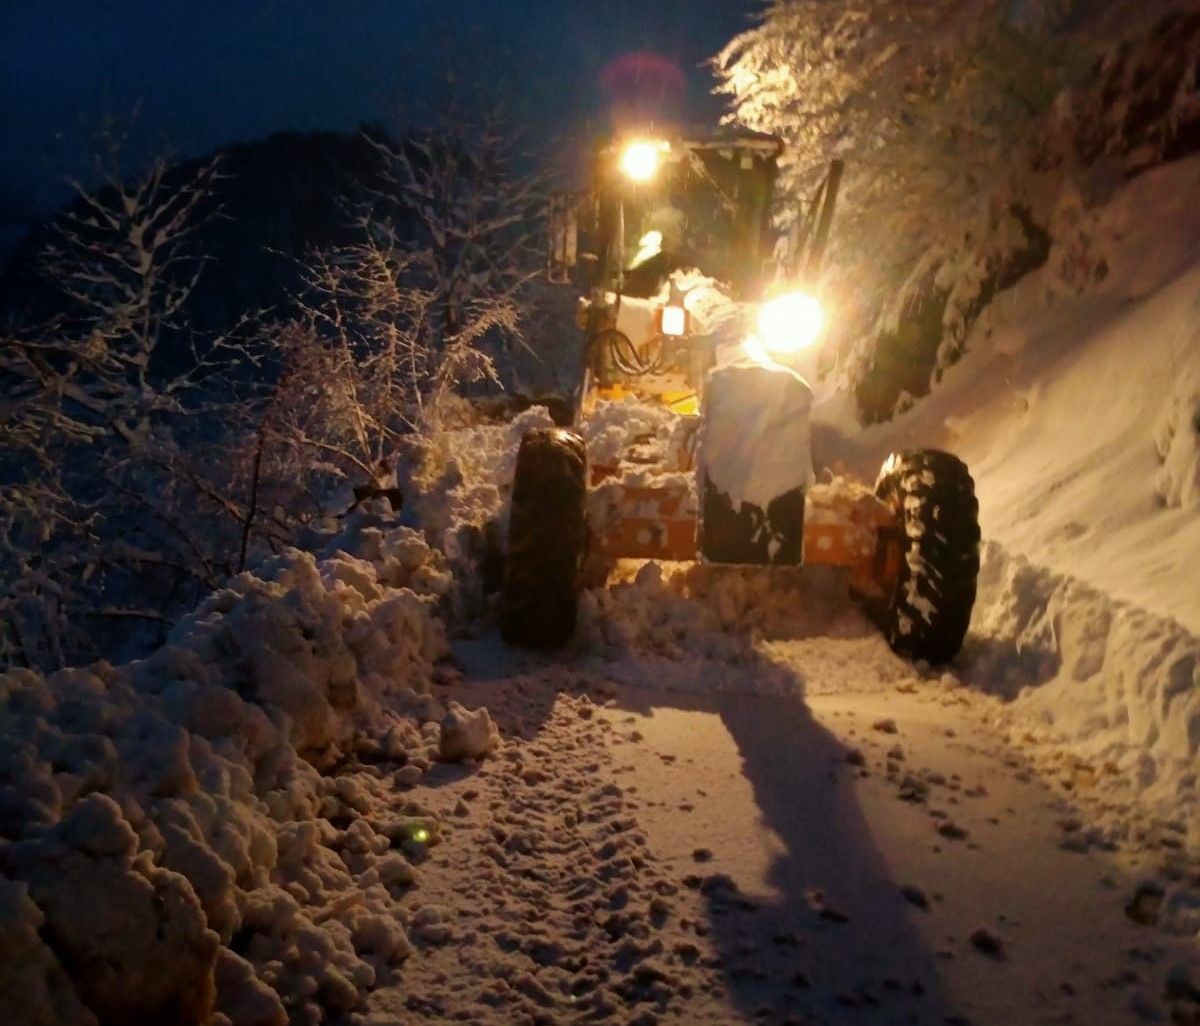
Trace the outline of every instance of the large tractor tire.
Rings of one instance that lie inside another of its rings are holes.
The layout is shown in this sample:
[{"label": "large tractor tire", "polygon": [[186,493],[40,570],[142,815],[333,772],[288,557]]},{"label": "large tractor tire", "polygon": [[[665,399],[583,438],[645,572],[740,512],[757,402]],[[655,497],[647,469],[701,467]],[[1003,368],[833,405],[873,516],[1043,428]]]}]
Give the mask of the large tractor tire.
[{"label": "large tractor tire", "polygon": [[584,441],[576,432],[555,427],[527,432],[519,449],[514,480],[504,577],[501,591],[500,628],[503,639],[511,644],[535,648],[553,648],[566,643],[574,633],[581,585],[581,571],[587,548],[586,500],[587,471]]},{"label": "large tractor tire", "polygon": [[894,651],[904,657],[938,664],[947,662],[960,650],[967,631],[975,599],[979,566],[978,506],[973,481],[965,464],[951,454],[933,450],[912,450],[892,453],[884,463],[875,487],[876,495],[893,509],[899,528],[886,543],[898,547],[898,574],[889,595],[866,606]]}]

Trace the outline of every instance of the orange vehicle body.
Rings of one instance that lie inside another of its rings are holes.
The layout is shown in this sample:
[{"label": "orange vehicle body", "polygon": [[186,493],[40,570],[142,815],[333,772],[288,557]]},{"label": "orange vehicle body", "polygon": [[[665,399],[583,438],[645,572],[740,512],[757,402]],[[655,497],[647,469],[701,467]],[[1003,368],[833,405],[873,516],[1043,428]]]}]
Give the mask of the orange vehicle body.
[{"label": "orange vehicle body", "polygon": [[[804,531],[804,564],[842,567],[848,569],[850,589],[862,596],[884,596],[893,588],[900,572],[901,548],[898,535],[899,528],[894,511],[865,489],[839,489],[817,486],[807,492]],[[610,509],[593,541],[598,555],[611,560],[624,558],[690,561],[698,559],[697,516],[685,485],[649,486],[617,483],[617,466],[591,466],[590,477],[593,488],[608,482]]]}]

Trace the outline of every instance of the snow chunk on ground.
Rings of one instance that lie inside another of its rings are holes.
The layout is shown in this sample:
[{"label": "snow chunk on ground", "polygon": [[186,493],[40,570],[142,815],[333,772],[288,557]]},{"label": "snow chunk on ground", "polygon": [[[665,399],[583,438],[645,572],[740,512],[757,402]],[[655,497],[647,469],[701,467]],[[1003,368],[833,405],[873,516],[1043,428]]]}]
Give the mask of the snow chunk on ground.
[{"label": "snow chunk on ground", "polygon": [[499,742],[499,734],[486,708],[470,711],[456,702],[451,702],[448,710],[440,725],[439,756],[443,761],[458,762],[470,759],[478,759],[492,752]]}]

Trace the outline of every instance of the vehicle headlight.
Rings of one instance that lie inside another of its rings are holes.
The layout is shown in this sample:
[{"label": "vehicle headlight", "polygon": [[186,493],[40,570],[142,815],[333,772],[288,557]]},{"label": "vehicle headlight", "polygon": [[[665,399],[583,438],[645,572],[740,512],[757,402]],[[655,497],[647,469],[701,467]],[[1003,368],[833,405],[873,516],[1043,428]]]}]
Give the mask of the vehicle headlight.
[{"label": "vehicle headlight", "polygon": [[627,144],[620,157],[620,169],[630,179],[636,182],[647,182],[655,176],[662,158],[670,149],[670,145],[664,140],[636,140]]},{"label": "vehicle headlight", "polygon": [[766,349],[775,353],[793,353],[807,348],[815,343],[824,328],[824,315],[820,302],[810,294],[802,292],[793,292],[776,297],[760,306],[758,317],[759,334]]}]

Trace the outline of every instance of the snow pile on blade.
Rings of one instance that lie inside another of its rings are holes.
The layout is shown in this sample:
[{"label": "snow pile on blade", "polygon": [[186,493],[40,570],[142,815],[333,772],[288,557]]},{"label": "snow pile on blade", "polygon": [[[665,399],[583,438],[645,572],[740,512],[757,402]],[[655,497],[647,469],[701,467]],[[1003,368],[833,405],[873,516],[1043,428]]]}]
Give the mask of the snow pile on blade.
[{"label": "snow pile on blade", "polygon": [[[459,622],[484,615],[486,605],[481,589],[486,559],[504,549],[513,477],[521,440],[528,431],[555,426],[545,407],[531,407],[507,423],[472,423],[435,434],[409,457],[401,475],[408,483],[405,493],[412,496],[409,515],[435,547],[443,549],[455,583],[450,596],[451,609]],[[628,398],[618,402],[603,402],[579,429],[584,438],[590,466],[619,469],[619,474],[588,495],[593,529],[601,529],[623,486],[684,485],[692,495],[689,506],[694,510],[694,475],[671,473],[690,461],[695,425],[663,408]]]},{"label": "snow pile on blade", "polygon": [[586,445],[590,466],[616,466],[624,456],[631,454],[648,463],[665,463],[678,429],[680,417],[663,407],[645,404],[631,397],[617,402],[602,401],[580,427]]},{"label": "snow pile on blade", "polygon": [[[450,553],[456,532],[492,521],[504,528],[517,456],[522,437],[529,431],[555,426],[545,407],[534,406],[505,423],[473,423],[434,434],[410,460],[411,467],[404,473],[413,494],[414,514],[426,536]],[[578,429],[584,439],[590,466],[616,467],[625,456],[639,468],[676,469],[689,436],[684,419],[661,407],[626,398],[617,402],[603,401]]]},{"label": "snow pile on blade", "polygon": [[[803,694],[806,688],[806,669],[820,666],[821,676],[852,690],[869,677],[874,685],[911,679],[913,668],[893,655],[877,632],[847,600],[842,579],[819,568],[739,567],[644,563],[632,579],[585,593],[580,606],[580,642],[599,672],[624,683],[687,692],[732,691],[765,694]],[[871,659],[862,661],[864,643],[871,648]]]},{"label": "snow pile on blade", "polygon": [[[445,743],[468,756],[484,752],[495,731],[481,715],[457,711],[447,740],[437,722],[444,712],[427,692],[436,662],[448,651],[437,608],[450,582],[441,558],[408,528],[384,530],[370,511],[354,515],[336,544],[354,546],[357,556],[337,549],[325,560],[291,549],[231,581],[174,629],[167,645],[142,662],[63,670],[45,677],[19,668],[0,677],[0,946],[0,986],[9,1020],[24,1023],[317,1023],[348,1012],[410,950],[397,897],[416,880],[412,864],[438,829],[396,798],[392,773],[418,777]],[[337,777],[320,773],[337,764]]]}]

